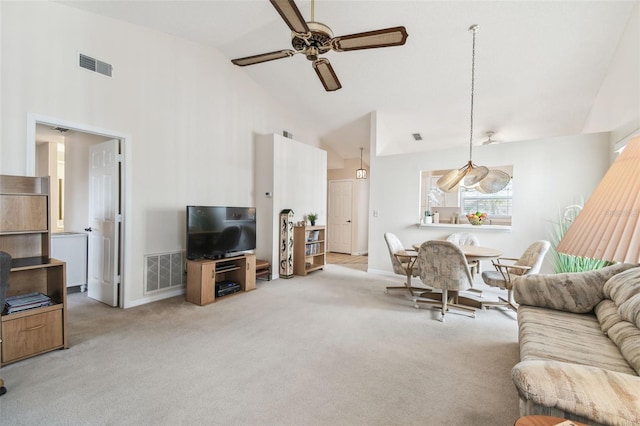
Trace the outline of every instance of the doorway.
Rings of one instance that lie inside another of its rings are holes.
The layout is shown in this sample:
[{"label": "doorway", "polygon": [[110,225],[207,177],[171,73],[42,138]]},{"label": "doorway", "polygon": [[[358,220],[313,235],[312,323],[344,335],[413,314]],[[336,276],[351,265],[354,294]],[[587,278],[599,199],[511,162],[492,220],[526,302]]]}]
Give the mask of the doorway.
[{"label": "doorway", "polygon": [[[51,189],[52,209],[51,214],[52,230],[68,238],[70,234],[90,234],[87,230],[91,228],[92,204],[96,202],[89,195],[96,191],[88,189],[92,185],[89,177],[90,149],[111,140],[116,143],[115,159],[118,163],[113,182],[115,189],[109,203],[109,209],[115,213],[114,218],[117,223],[117,237],[109,256],[102,254],[92,257],[90,247],[86,262],[87,283],[91,283],[94,275],[90,271],[114,271],[108,275],[112,276],[113,296],[101,301],[111,306],[125,307],[126,291],[124,275],[125,231],[125,216],[124,211],[126,186],[124,180],[125,174],[124,153],[127,136],[116,132],[93,128],[89,126],[46,117],[29,116],[27,139],[34,143],[27,148],[27,174],[40,176],[47,167],[52,180]],[[55,150],[50,145],[55,145],[56,156],[54,160],[42,152],[50,153]],[[48,158],[48,164],[43,167],[42,162]],[[68,280],[68,286],[74,286],[74,282]],[[111,261],[112,267],[105,263]],[[33,155],[28,155],[31,148]]]}]

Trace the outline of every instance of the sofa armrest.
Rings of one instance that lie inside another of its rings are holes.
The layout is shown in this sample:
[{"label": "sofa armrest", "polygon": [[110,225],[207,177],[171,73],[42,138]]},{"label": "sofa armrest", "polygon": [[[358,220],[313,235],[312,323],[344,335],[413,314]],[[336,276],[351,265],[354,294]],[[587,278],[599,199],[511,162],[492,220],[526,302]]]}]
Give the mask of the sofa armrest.
[{"label": "sofa armrest", "polygon": [[588,313],[603,299],[603,287],[609,278],[625,270],[636,266],[629,264],[618,264],[592,271],[573,273],[545,274],[533,274],[513,277],[513,293],[516,302],[520,304],[542,307],[577,313]]},{"label": "sofa armrest", "polygon": [[568,418],[606,425],[640,425],[640,377],[628,374],[615,372],[595,367],[555,361],[532,360],[520,362],[512,370],[512,378],[517,389],[521,400],[521,415],[548,413],[561,414]]}]

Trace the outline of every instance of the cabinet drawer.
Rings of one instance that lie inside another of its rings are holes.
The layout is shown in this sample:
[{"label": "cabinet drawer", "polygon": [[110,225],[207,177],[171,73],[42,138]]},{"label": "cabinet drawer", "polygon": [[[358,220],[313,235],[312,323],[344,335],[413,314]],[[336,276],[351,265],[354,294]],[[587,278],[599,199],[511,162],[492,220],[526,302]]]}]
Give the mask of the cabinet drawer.
[{"label": "cabinet drawer", "polygon": [[25,357],[61,347],[63,346],[63,333],[62,310],[58,309],[52,311],[26,316],[12,320],[6,316],[2,320],[2,362],[7,363]]}]

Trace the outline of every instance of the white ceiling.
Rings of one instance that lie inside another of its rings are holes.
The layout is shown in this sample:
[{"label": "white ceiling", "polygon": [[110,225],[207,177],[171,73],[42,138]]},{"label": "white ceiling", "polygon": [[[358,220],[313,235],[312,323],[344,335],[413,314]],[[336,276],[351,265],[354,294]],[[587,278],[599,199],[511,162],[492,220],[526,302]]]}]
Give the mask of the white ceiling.
[{"label": "white ceiling", "polygon": [[[369,140],[368,113],[377,110],[385,137],[391,144],[379,147],[385,154],[402,153],[469,145],[472,35],[467,29],[473,24],[480,24],[476,44],[476,60],[474,142],[481,144],[487,131],[495,131],[494,140],[515,141],[582,133],[593,103],[603,82],[621,36],[637,1],[486,1],[318,0],[315,4],[315,19],[330,26],[336,36],[401,25],[405,26],[409,35],[405,46],[326,54],[344,87],[336,92],[325,92],[310,64],[302,55],[241,68],[237,72],[245,72],[268,92],[284,103],[313,117],[320,126],[322,141],[344,158],[359,158],[361,146]],[[218,49],[230,59],[290,48],[290,30],[267,0],[147,1],[60,1],[68,5],[208,44]],[[310,20],[311,0],[295,0],[305,19]],[[420,132],[425,140],[416,143],[410,134]]]}]

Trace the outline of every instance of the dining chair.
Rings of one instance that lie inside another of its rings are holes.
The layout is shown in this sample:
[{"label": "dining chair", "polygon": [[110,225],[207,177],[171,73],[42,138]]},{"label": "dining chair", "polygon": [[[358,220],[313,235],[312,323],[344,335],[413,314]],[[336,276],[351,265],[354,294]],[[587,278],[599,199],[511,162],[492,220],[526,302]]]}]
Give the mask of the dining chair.
[{"label": "dining chair", "polygon": [[506,307],[517,311],[517,306],[514,300],[512,291],[513,287],[512,281],[514,277],[525,275],[536,274],[540,271],[544,258],[550,247],[550,243],[545,240],[540,240],[531,244],[519,258],[500,257],[492,261],[495,270],[482,271],[482,278],[486,285],[507,290],[507,299],[500,297],[498,302],[484,302],[482,306],[491,307]]},{"label": "dining chair", "polygon": [[417,262],[420,279],[426,286],[442,290],[438,301],[431,300],[435,297],[434,292],[420,294],[413,300],[417,303],[424,303],[440,305],[441,309],[440,321],[444,322],[445,315],[448,310],[453,308],[471,313],[471,317],[475,318],[475,308],[458,303],[459,292],[470,289],[472,282],[470,269],[465,256],[457,244],[442,240],[431,240],[422,243],[418,252]]},{"label": "dining chair", "polygon": [[[477,236],[473,234],[464,232],[457,232],[449,235],[446,240],[454,243],[460,245],[476,246],[480,246],[479,240]],[[478,260],[468,261],[471,272],[472,278],[475,278],[476,273],[480,275],[480,261]],[[473,288],[473,284],[470,290],[481,294],[482,290]]]},{"label": "dining chair", "polygon": [[411,277],[418,277],[419,275],[417,266],[415,264],[416,259],[411,259],[407,257],[398,256],[398,253],[402,251],[414,251],[411,249],[407,250],[395,234],[388,232],[384,234],[384,238],[387,245],[394,273],[401,275],[405,278],[404,286],[390,286],[386,287],[386,291],[393,290],[405,290],[412,296],[414,296],[414,291],[424,291],[428,289],[420,287],[413,287],[411,281]]}]

